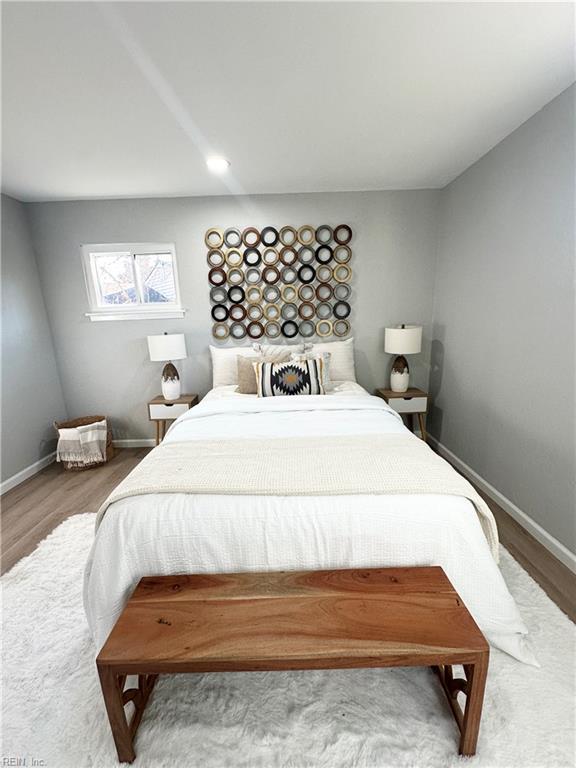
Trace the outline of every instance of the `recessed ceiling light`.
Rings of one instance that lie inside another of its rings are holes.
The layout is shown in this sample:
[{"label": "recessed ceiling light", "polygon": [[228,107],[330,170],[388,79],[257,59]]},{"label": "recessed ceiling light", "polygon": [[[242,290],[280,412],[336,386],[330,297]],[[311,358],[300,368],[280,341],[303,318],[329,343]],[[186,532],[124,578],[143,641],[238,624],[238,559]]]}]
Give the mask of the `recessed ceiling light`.
[{"label": "recessed ceiling light", "polygon": [[220,175],[224,173],[228,170],[230,166],[230,162],[226,158],[219,156],[212,156],[207,158],[206,162],[207,166],[212,173]]}]

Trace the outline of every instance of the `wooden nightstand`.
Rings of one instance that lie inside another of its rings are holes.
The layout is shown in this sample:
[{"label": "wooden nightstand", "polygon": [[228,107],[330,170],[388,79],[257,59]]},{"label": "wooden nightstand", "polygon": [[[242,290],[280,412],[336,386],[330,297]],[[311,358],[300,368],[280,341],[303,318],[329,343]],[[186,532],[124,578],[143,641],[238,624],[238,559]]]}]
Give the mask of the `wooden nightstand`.
[{"label": "wooden nightstand", "polygon": [[427,412],[428,408],[429,397],[428,393],[417,388],[409,388],[406,392],[400,393],[392,391],[391,389],[380,388],[376,390],[375,394],[385,400],[389,406],[403,417],[406,415],[412,415],[412,430],[413,432],[414,417],[417,416],[422,439],[426,441],[425,421],[424,417]]},{"label": "wooden nightstand", "polygon": [[148,403],[149,420],[156,422],[156,445],[158,445],[164,437],[166,432],[166,421],[174,420],[191,408],[198,404],[199,398],[197,394],[184,394],[178,399],[171,401],[167,401],[161,396],[157,396]]}]

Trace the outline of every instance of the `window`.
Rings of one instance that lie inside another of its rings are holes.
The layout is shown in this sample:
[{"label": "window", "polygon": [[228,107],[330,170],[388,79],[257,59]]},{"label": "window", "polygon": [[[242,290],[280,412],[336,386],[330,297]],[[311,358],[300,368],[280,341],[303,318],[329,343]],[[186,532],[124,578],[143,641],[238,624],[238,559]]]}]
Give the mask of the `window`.
[{"label": "window", "polygon": [[86,245],[82,246],[84,270],[90,307],[88,315],[91,320],[108,320],[149,318],[184,317],[184,312],[180,303],[176,258],[174,244],[124,244]]}]

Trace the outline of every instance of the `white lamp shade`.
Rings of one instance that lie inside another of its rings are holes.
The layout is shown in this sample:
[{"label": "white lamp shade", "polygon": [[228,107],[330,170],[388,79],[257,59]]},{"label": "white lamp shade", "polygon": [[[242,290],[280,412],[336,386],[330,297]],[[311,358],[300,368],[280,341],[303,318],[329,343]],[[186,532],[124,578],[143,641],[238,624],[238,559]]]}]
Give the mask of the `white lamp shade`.
[{"label": "white lamp shade", "polygon": [[185,338],[184,334],[164,334],[160,335],[147,336],[150,361],[169,361],[183,359],[187,357]]},{"label": "white lamp shade", "polygon": [[421,352],[422,332],[422,326],[407,325],[403,327],[385,328],[385,352],[398,355],[415,354]]}]

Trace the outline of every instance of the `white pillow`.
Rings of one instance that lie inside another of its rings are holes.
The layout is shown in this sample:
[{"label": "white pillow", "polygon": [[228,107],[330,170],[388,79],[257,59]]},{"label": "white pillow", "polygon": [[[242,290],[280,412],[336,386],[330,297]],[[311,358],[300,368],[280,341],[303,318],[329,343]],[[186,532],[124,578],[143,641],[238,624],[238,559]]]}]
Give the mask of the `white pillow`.
[{"label": "white pillow", "polygon": [[343,341],[321,343],[305,344],[305,352],[311,352],[315,355],[320,355],[326,353],[330,354],[330,378],[332,382],[341,381],[351,381],[356,382],[354,359],[354,338]]},{"label": "white pillow", "polygon": [[268,362],[284,362],[286,358],[293,354],[303,353],[303,344],[276,344],[256,343],[252,346],[264,357],[266,357]]},{"label": "white pillow", "polygon": [[219,348],[210,345],[209,347],[212,361],[213,387],[217,387],[231,385],[238,385],[238,373],[237,356],[250,357],[259,352],[257,343],[248,346]]}]

